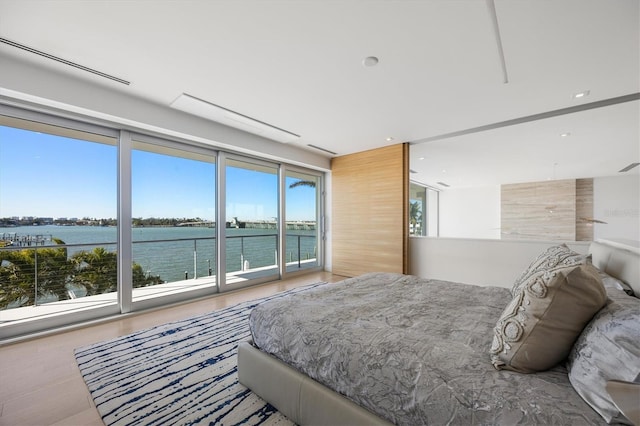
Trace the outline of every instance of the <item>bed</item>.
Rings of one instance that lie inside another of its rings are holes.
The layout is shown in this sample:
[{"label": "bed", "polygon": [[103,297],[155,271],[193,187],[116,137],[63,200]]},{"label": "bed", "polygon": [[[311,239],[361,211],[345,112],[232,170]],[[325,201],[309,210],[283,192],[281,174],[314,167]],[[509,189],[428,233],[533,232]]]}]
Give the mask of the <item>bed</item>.
[{"label": "bed", "polygon": [[[371,273],[257,306],[250,315],[252,341],[242,342],[238,350],[239,381],[266,400],[297,424],[583,424],[630,423],[627,407],[620,408],[610,396],[611,386],[640,382],[640,300],[625,292],[640,294],[640,254],[631,250],[593,242],[589,256],[568,253],[563,246],[552,247],[533,261],[511,289],[468,285],[388,273]],[[555,330],[559,321],[568,330],[545,348],[544,324]],[[569,318],[538,318],[533,326],[524,319],[536,311],[569,313]],[[540,309],[535,298],[551,302]],[[574,293],[563,294],[564,288],[574,286]]]}]

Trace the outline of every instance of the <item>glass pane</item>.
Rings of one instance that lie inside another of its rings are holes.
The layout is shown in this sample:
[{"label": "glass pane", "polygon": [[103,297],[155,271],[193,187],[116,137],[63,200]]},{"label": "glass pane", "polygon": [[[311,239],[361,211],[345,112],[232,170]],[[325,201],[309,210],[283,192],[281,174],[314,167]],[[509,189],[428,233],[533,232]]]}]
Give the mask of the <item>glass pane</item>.
[{"label": "glass pane", "polygon": [[319,229],[317,217],[318,211],[317,205],[320,176],[290,171],[286,172],[286,204],[285,208],[286,216],[286,243],[285,247],[286,267],[287,272],[311,268],[318,266],[318,253]]},{"label": "glass pane", "polygon": [[426,223],[426,213],[427,209],[426,207],[427,203],[426,188],[423,186],[413,183],[410,184],[409,219],[409,235],[418,235],[422,236],[426,235],[427,230]]},{"label": "glass pane", "polygon": [[232,284],[265,277],[278,275],[278,169],[274,166],[267,166],[228,158],[226,169],[226,283]]},{"label": "glass pane", "polygon": [[215,157],[146,143],[134,142],[132,153],[132,187],[133,293],[133,300],[175,293],[215,285],[216,246],[215,211]]},{"label": "glass pane", "polygon": [[117,213],[117,152],[114,138],[38,123],[4,117],[0,118],[0,323],[5,324],[20,320],[33,319],[117,303],[116,219]]},{"label": "glass pane", "polygon": [[439,208],[438,204],[439,200],[439,191],[411,181],[410,186],[409,225],[409,231],[410,235],[423,236],[439,236]]}]

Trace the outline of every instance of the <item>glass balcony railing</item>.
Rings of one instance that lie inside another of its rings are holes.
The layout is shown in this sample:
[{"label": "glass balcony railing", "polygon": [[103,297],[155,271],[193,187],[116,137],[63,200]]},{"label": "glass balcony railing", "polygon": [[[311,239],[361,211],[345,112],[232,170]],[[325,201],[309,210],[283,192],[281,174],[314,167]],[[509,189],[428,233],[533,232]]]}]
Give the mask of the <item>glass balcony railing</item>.
[{"label": "glass balcony railing", "polygon": [[291,272],[298,270],[313,268],[318,266],[316,235],[300,234],[287,234],[286,239],[287,237],[286,251],[285,255],[287,272]]},{"label": "glass balcony railing", "polygon": [[[86,309],[93,305],[117,304],[117,255],[115,242],[95,242],[84,244],[53,244],[50,239],[29,245],[10,245],[0,248],[0,325],[50,312],[67,312],[76,309]],[[138,297],[157,297],[168,292],[184,291],[205,286],[216,286],[216,237],[192,238],[133,241],[133,266],[132,264],[133,301]],[[226,246],[227,283],[243,281],[278,272],[278,234],[273,234],[227,235]],[[317,266],[316,245],[316,235],[287,235],[286,258],[288,272]]]}]

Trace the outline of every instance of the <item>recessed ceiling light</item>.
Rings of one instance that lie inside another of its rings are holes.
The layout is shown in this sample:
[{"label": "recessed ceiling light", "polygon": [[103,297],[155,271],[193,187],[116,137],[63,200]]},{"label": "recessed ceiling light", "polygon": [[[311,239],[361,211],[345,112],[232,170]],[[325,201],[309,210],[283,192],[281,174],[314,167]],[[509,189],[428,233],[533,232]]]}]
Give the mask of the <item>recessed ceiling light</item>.
[{"label": "recessed ceiling light", "polygon": [[367,67],[372,67],[377,65],[379,61],[379,60],[377,57],[373,56],[369,56],[363,59],[363,65]]},{"label": "recessed ceiling light", "polygon": [[423,160],[426,158],[424,157],[419,157],[419,160]]},{"label": "recessed ceiling light", "polygon": [[572,134],[570,132],[566,132],[559,135],[564,138],[566,137],[568,137]]},{"label": "recessed ceiling light", "polygon": [[573,99],[579,99],[588,96],[590,93],[589,89],[584,91],[573,94]]},{"label": "recessed ceiling light", "polygon": [[388,142],[390,142],[394,140],[394,138],[392,137],[387,137],[386,140]]}]

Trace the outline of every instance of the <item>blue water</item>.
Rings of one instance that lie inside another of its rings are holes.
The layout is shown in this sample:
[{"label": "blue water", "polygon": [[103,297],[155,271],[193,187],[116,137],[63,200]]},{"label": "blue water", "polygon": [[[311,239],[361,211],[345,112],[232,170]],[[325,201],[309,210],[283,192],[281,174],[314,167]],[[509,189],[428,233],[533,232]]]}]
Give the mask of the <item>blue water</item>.
[{"label": "blue water", "polygon": [[[133,228],[133,260],[142,266],[144,271],[153,275],[159,275],[166,283],[194,277],[194,262],[197,276],[202,277],[216,272],[216,251],[215,228],[163,227],[150,227],[148,228]],[[247,261],[250,268],[276,265],[277,239],[277,231],[262,229],[227,229],[227,254],[226,265],[227,273],[242,270],[243,261]],[[0,227],[0,239],[13,235],[24,236],[42,236],[50,243],[50,238],[57,238],[68,244],[83,244],[83,246],[68,248],[69,256],[81,250],[91,250],[95,247],[103,247],[110,251],[116,251],[117,228],[113,227],[73,226],[46,225],[5,228]],[[316,244],[315,231],[296,230],[287,232],[287,246],[286,261],[298,261],[298,241],[300,241],[300,259],[317,258],[315,248]]]}]

